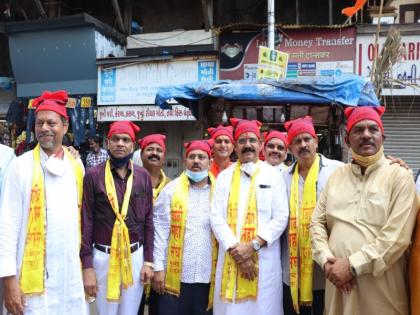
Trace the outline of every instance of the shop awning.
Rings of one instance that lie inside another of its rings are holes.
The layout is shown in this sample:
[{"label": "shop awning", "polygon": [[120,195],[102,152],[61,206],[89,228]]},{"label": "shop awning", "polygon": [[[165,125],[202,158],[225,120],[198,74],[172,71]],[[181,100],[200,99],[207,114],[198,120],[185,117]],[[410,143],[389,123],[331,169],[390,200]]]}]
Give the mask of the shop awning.
[{"label": "shop awning", "polygon": [[171,104],[167,103],[172,99],[185,106],[191,107],[195,114],[200,100],[209,97],[218,99],[219,98],[232,101],[242,101],[293,104],[337,104],[349,106],[379,106],[379,101],[374,91],[372,84],[364,78],[356,75],[348,75],[339,77],[313,77],[294,79],[284,79],[279,81],[271,80],[247,80],[233,81],[227,80],[203,83],[195,83],[161,87],[156,94],[155,104],[164,109],[170,108]]}]

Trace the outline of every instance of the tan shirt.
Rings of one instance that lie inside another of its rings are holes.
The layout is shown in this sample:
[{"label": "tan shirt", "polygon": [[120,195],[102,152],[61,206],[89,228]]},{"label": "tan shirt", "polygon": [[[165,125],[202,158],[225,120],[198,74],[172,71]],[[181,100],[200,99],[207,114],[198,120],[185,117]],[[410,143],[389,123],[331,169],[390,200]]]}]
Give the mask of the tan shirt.
[{"label": "tan shirt", "polygon": [[406,273],[406,251],[410,242],[417,212],[417,203],[415,187],[411,173],[398,165],[391,165],[383,156],[380,161],[367,168],[365,174],[361,176],[361,168],[355,164],[348,164],[337,170],[329,179],[322,193],[312,217],[311,231],[313,239],[313,252],[314,260],[323,267],[328,257],[348,257],[357,274],[357,285],[350,295],[342,295],[328,280],[326,288],[326,314],[375,314],[376,310],[381,309],[382,314],[408,314]]}]

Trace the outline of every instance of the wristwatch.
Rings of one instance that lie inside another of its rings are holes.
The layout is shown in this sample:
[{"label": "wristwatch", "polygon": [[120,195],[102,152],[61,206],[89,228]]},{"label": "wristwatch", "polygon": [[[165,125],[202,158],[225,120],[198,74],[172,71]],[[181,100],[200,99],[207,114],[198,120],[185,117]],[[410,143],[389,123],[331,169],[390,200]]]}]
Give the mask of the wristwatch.
[{"label": "wristwatch", "polygon": [[259,242],[257,241],[259,240],[254,239],[251,241],[252,243],[253,250],[257,252],[258,251],[261,249],[261,246]]},{"label": "wristwatch", "polygon": [[357,275],[356,269],[354,267],[350,262],[349,266],[350,272],[353,277],[356,277]]}]

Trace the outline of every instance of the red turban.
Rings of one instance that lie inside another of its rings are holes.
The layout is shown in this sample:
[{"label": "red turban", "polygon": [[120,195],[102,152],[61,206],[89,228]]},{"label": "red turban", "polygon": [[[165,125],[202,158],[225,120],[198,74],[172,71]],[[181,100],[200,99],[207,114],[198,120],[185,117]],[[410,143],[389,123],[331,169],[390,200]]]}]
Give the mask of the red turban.
[{"label": "red turban", "polygon": [[211,139],[215,140],[218,137],[222,135],[226,136],[230,138],[231,142],[233,142],[233,127],[231,126],[226,126],[219,125],[218,127],[214,128],[209,128],[207,129],[211,137]]},{"label": "red turban", "polygon": [[345,114],[347,118],[347,132],[349,133],[353,126],[357,123],[363,120],[371,120],[377,123],[383,133],[384,131],[383,124],[380,117],[384,114],[385,108],[381,106],[369,107],[371,106],[359,106],[357,107],[349,107],[345,109]]},{"label": "red turban", "polygon": [[211,139],[207,140],[194,140],[190,142],[184,144],[184,146],[186,149],[186,155],[187,157],[189,153],[194,150],[201,150],[207,153],[207,154],[210,159],[211,155],[211,152],[213,144],[214,141]]},{"label": "red turban", "polygon": [[140,131],[140,127],[139,127],[130,121],[117,121],[113,123],[112,123],[110,127],[110,129],[108,133],[108,138],[110,138],[115,134],[128,134],[134,143],[135,139],[135,134]]},{"label": "red turban", "polygon": [[235,118],[231,118],[230,121],[232,125],[235,129],[234,136],[235,141],[237,140],[240,135],[247,132],[251,132],[254,133],[260,140],[260,128],[262,124],[262,123],[256,120],[246,120]]},{"label": "red turban", "polygon": [[146,136],[138,141],[138,143],[141,149],[142,150],[150,144],[155,143],[159,145],[162,149],[164,151],[166,151],[166,146],[165,144],[166,136],[161,134],[153,134]]},{"label": "red turban", "polygon": [[264,137],[264,146],[266,146],[269,141],[274,138],[277,138],[281,140],[284,144],[287,150],[288,144],[287,137],[286,133],[274,130],[271,131],[263,133]]},{"label": "red turban", "polygon": [[317,136],[314,127],[312,117],[308,116],[303,117],[299,118],[287,122],[286,121],[284,125],[288,133],[288,135],[287,140],[289,144],[291,144],[294,138],[299,135],[303,133],[307,133],[311,135],[312,137],[317,138]]},{"label": "red turban", "polygon": [[43,110],[49,111],[53,111],[68,120],[68,117],[65,105],[66,105],[68,98],[67,91],[61,90],[53,92],[48,91],[44,91],[41,96],[33,100],[32,106],[36,108],[35,112],[37,113]]}]

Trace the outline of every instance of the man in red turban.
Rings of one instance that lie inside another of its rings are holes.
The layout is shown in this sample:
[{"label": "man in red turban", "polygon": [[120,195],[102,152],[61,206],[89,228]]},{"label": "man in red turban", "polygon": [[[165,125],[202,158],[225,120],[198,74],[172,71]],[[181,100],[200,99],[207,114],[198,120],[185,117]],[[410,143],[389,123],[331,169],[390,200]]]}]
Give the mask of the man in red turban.
[{"label": "man in red turban", "polygon": [[96,306],[100,314],[137,314],[139,307],[144,285],[150,282],[153,275],[153,196],[151,180],[145,169],[133,164],[131,159],[134,148],[136,133],[140,131],[139,127],[130,121],[118,121],[110,125],[107,141],[109,160],[88,170],[84,179],[84,185],[82,215],[82,246],[80,252],[83,269],[83,277],[86,294],[91,297],[96,297]]},{"label": "man in red turban", "polygon": [[232,164],[230,157],[233,151],[233,126],[224,126],[220,125],[217,127],[208,129],[210,136],[214,141],[213,148],[213,154],[210,168],[210,172],[216,177],[217,177],[219,173],[228,167]]},{"label": "man in red turban", "polygon": [[141,158],[143,166],[148,172],[152,180],[154,200],[155,202],[160,192],[166,184],[170,182],[170,180],[165,174],[162,169],[165,161],[166,151],[166,136],[159,134],[151,134],[139,140],[139,146],[141,150]]},{"label": "man in red turban", "polygon": [[45,314],[86,313],[85,300],[79,255],[80,239],[80,209],[82,193],[84,168],[81,161],[73,157],[62,144],[63,138],[68,128],[68,118],[65,106],[68,97],[66,91],[46,92],[34,100],[35,112],[35,134],[38,144],[35,148],[14,159],[10,163],[3,181],[0,211],[0,280],[4,285],[6,310],[12,314],[21,314],[35,312]]},{"label": "man in red turban", "polygon": [[287,151],[288,147],[287,136],[285,133],[275,130],[273,130],[264,133],[264,148],[263,153],[264,151],[265,162],[277,169],[281,171],[287,169],[287,166],[283,163],[287,156]]},{"label": "man in red turban", "polygon": [[217,250],[216,243],[212,235],[210,223],[210,207],[215,181],[209,170],[209,166],[212,148],[212,140],[196,140],[185,144],[185,170],[181,175],[165,186],[157,199],[154,210],[155,236],[154,258],[155,262],[155,275],[153,281],[153,289],[160,294],[158,301],[159,315],[207,314],[206,309],[211,308],[213,294],[212,285],[215,269],[215,263]]},{"label": "man in red turban", "polygon": [[[306,314],[322,315],[324,310],[324,300],[325,278],[322,268],[313,263],[309,235],[310,216],[323,189],[329,176],[343,163],[329,159],[317,152],[318,144],[318,138],[311,117],[306,116],[284,123],[287,131],[287,140],[290,152],[294,155],[296,162],[288,169],[284,173],[287,185],[290,213],[288,231],[282,235],[282,262],[284,287],[283,291],[284,311],[285,315]],[[297,235],[302,235],[306,237],[295,242]],[[304,215],[303,209],[308,212]]]},{"label": "man in red turban", "polygon": [[327,315],[374,314],[380,309],[383,314],[409,314],[409,306],[406,276],[407,257],[406,252],[410,243],[418,209],[418,203],[415,186],[411,173],[406,169],[396,164],[392,164],[384,157],[383,146],[385,136],[381,118],[384,111],[384,107],[346,107],[347,127],[346,143],[351,150],[352,162],[340,168],[331,175],[323,191],[312,218],[311,229],[313,244],[313,257],[326,274],[325,309]]},{"label": "man in red turban", "polygon": [[281,287],[280,236],[286,227],[288,212],[285,182],[281,173],[274,171],[272,167],[260,161],[259,156],[262,147],[259,122],[232,118],[231,123],[235,129],[234,133],[235,151],[239,160],[220,174],[219,173],[212,203],[211,218],[212,229],[219,243],[219,249],[215,283],[214,306],[214,314],[224,315],[229,314],[282,314]]}]

